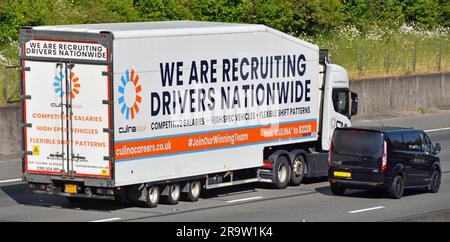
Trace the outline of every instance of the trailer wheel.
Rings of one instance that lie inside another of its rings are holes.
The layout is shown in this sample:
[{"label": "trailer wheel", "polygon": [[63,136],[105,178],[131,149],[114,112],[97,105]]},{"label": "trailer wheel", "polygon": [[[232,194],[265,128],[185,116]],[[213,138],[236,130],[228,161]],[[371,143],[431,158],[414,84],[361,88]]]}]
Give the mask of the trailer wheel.
[{"label": "trailer wheel", "polygon": [[199,199],[202,187],[201,186],[201,182],[199,181],[191,181],[186,184],[187,188],[187,192],[184,193],[184,199],[191,202],[195,202]]},{"label": "trailer wheel", "polygon": [[158,186],[152,186],[148,188],[146,193],[145,200],[147,207],[152,208],[157,207],[158,204],[160,199],[160,190]]},{"label": "trailer wheel", "polygon": [[178,204],[181,195],[181,191],[180,186],[181,185],[175,183],[167,185],[168,191],[168,193],[166,197],[167,203],[173,205]]},{"label": "trailer wheel", "polygon": [[283,156],[279,156],[281,157],[278,157],[275,163],[274,170],[273,182],[276,188],[281,189],[282,189],[286,188],[288,184],[290,179],[290,175],[291,171],[287,158]]},{"label": "trailer wheel", "polygon": [[289,185],[296,186],[300,185],[303,179],[306,168],[306,163],[302,155],[297,155],[292,163],[292,167],[290,179]]}]

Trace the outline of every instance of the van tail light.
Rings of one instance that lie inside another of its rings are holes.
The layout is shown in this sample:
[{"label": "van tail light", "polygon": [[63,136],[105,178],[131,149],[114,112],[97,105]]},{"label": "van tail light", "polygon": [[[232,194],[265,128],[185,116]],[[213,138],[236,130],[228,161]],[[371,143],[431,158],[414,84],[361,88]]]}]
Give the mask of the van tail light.
[{"label": "van tail light", "polygon": [[328,166],[331,167],[332,163],[331,156],[332,158],[332,155],[333,145],[331,145],[328,152]]},{"label": "van tail light", "polygon": [[382,164],[381,169],[383,172],[386,171],[387,167],[387,143],[388,142],[384,141],[383,146]]}]

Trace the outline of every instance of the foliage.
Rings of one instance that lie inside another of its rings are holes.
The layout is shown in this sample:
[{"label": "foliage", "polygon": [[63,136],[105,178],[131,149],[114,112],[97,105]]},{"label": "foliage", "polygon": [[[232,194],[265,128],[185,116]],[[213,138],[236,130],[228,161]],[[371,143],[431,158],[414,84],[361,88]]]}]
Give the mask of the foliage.
[{"label": "foliage", "polygon": [[22,26],[31,25],[45,25],[87,23],[112,22],[178,20],[182,19],[227,22],[240,22],[265,24],[281,31],[296,34],[318,35],[328,33],[337,27],[348,26],[355,26],[359,31],[364,31],[375,23],[379,26],[397,28],[405,24],[414,24],[423,28],[431,29],[441,26],[450,27],[450,1],[446,0],[1,0],[0,5],[0,43],[8,42],[8,39],[17,39],[19,30]]},{"label": "foliage", "polygon": [[[290,34],[312,42],[323,48],[333,49],[335,53],[335,62],[347,68],[352,76],[369,75],[389,71],[389,73],[404,73],[428,69],[436,71],[437,61],[437,46],[441,45],[442,65],[446,71],[450,65],[449,43],[450,13],[450,0],[445,0],[0,0],[0,65],[13,65],[17,63],[17,42],[20,29],[24,26],[75,24],[110,22],[126,22],[180,20],[191,20],[264,24]],[[411,54],[413,48],[417,49],[416,70],[411,69]],[[364,73],[359,70],[360,49],[364,49]]]}]

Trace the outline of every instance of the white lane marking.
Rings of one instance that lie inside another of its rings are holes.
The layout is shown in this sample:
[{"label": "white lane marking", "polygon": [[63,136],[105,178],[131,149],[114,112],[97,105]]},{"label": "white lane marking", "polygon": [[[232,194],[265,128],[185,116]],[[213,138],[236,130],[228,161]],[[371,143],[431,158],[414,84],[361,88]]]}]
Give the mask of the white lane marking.
[{"label": "white lane marking", "polygon": [[423,130],[426,132],[434,132],[439,131],[450,130],[450,127],[446,127],[448,128],[441,128],[435,129]]},{"label": "white lane marking", "polygon": [[378,207],[373,207],[364,209],[349,211],[348,213],[352,214],[364,212],[373,210],[382,209],[386,207],[384,206],[376,206]]},{"label": "white lane marking", "polygon": [[228,203],[240,202],[252,200],[260,199],[264,198],[262,196],[258,196],[256,197],[252,197],[240,199],[225,201]]},{"label": "white lane marking", "polygon": [[17,178],[17,179],[1,180],[0,183],[7,183],[21,181],[23,180],[21,178]]},{"label": "white lane marking", "polygon": [[122,218],[114,217],[116,218],[111,218],[99,220],[91,221],[89,222],[108,222],[120,220]]}]

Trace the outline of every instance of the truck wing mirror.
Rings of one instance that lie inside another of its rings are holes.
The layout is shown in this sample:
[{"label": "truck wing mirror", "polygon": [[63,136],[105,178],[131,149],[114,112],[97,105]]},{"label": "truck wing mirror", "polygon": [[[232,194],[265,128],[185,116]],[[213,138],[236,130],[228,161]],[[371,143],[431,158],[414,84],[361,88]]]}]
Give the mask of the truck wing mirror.
[{"label": "truck wing mirror", "polygon": [[351,101],[352,99],[351,106],[351,116],[353,116],[357,114],[358,106],[358,95],[356,93],[352,92],[350,92],[351,94]]},{"label": "truck wing mirror", "polygon": [[441,151],[441,144],[440,143],[436,143],[434,148],[434,152],[436,155],[440,153]]}]

